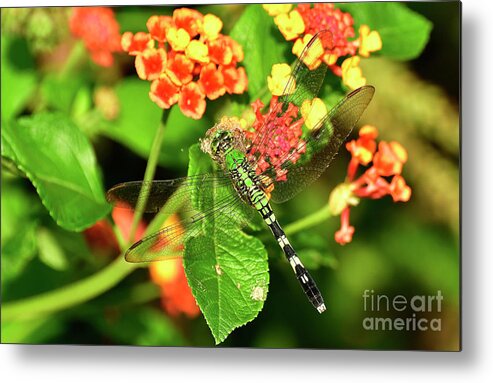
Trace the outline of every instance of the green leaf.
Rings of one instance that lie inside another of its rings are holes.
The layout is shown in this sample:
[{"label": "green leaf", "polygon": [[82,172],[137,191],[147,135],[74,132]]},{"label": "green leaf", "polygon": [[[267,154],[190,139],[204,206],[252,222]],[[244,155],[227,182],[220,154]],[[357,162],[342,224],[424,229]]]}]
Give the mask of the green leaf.
[{"label": "green leaf", "polygon": [[[216,344],[221,343],[236,328],[244,325],[254,319],[261,310],[267,295],[269,280],[267,253],[261,241],[242,232],[237,224],[229,217],[211,215],[201,221],[203,234],[188,241],[185,245],[184,266],[188,281],[194,296],[213,334]],[[189,175],[199,174],[210,170],[210,161],[207,161],[197,145],[190,149],[190,156]],[[206,210],[214,206],[214,202],[225,197],[216,189],[202,190],[196,190],[195,195],[199,210]],[[235,212],[231,210],[229,216],[234,216]]]},{"label": "green leaf", "polygon": [[[116,92],[120,101],[120,115],[114,123],[109,123],[102,126],[102,133],[126,146],[139,155],[145,158],[149,156],[153,140],[163,112],[160,108],[149,99],[149,83],[135,78],[122,81],[116,88]],[[171,110],[167,120],[159,162],[162,166],[169,166],[177,168],[185,168],[188,162],[188,147],[197,142],[212,125],[206,118],[195,120],[185,117],[176,105]]]},{"label": "green leaf", "polygon": [[39,257],[42,262],[53,269],[58,271],[62,271],[67,269],[69,265],[66,255],[64,251],[58,243],[56,239],[51,232],[44,228],[38,229],[37,237],[38,241]]},{"label": "green leaf", "polygon": [[68,230],[79,231],[91,225],[109,212],[110,207],[106,202],[95,155],[89,142],[82,132],[71,121],[61,114],[44,113],[31,117],[21,118],[16,122],[12,121],[5,124],[1,132],[2,144],[11,149],[4,152],[24,172],[34,185],[43,203],[55,221],[61,226]]},{"label": "green leaf", "polygon": [[370,29],[378,31],[382,40],[382,50],[377,53],[392,58],[402,60],[410,60],[419,56],[427,44],[432,27],[432,23],[423,16],[409,9],[405,5],[395,2],[369,2],[367,3],[343,3],[336,5],[344,11],[348,12],[354,17],[356,31],[362,23],[368,25]]},{"label": "green leaf", "polygon": [[30,98],[36,87],[37,81],[34,65],[34,61],[29,51],[26,41],[19,38],[8,38],[2,35],[1,40],[1,108],[2,120],[7,120],[21,112]]},{"label": "green leaf", "polygon": [[284,53],[290,45],[285,41],[275,25],[272,17],[268,15],[261,5],[252,5],[247,6],[244,12],[232,30],[230,36],[238,42],[243,47],[244,55],[244,64],[248,78],[248,92],[252,99],[258,97],[259,93],[262,89],[266,87],[267,77],[271,72],[272,65],[278,63],[287,62]]}]

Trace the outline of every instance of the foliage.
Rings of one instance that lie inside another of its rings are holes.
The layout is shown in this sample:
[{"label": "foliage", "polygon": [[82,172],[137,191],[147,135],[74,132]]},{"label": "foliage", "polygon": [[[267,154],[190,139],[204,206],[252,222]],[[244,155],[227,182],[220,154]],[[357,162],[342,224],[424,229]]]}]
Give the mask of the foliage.
[{"label": "foliage", "polygon": [[[392,290],[400,287],[387,276],[398,271],[409,276],[409,292],[415,287],[430,290],[442,285],[452,300],[452,312],[458,303],[456,236],[410,209],[396,212],[383,202],[375,207],[364,206],[353,218],[358,226],[358,244],[341,249],[332,240],[336,225],[327,218],[328,183],[320,184],[275,210],[302,260],[316,275],[324,291],[328,291],[332,317],[319,317],[306,303],[276,243],[253,222],[247,226],[241,209],[234,216],[203,220],[202,235],[186,242],[183,263],[189,286],[206,321],[169,316],[155,306],[160,294],[148,281],[147,267],[136,270],[115,256],[128,246],[125,228],[115,228],[110,205],[105,201],[104,191],[110,184],[143,178],[144,160],[156,156],[158,178],[170,178],[212,171],[212,162],[195,144],[224,113],[249,118],[250,103],[258,99],[269,102],[267,82],[273,63],[293,63],[292,44],[284,39],[272,17],[259,5],[230,6],[227,13],[221,6],[197,7],[204,13],[223,15],[225,33],[241,44],[245,58],[241,62],[248,76],[248,92],[207,101],[207,110],[200,120],[187,119],[175,104],[161,127],[163,111],[149,99],[149,83],[139,80],[129,57],[114,52],[114,64],[103,69],[93,62],[82,44],[65,35],[67,42],[40,56],[24,36],[3,31],[1,44],[2,92],[2,299],[2,342],[24,343],[112,343],[146,345],[205,345],[216,344],[276,347],[283,344],[306,347],[388,347],[379,335],[370,338],[366,344],[345,338],[352,332],[344,317],[358,318],[357,309],[343,299],[346,293],[357,303],[359,288],[373,285]],[[353,15],[356,31],[363,23],[380,34],[383,46],[375,55],[392,60],[418,59],[428,41],[433,26],[425,17],[399,3],[345,3],[337,6]],[[114,9],[121,31],[139,32],[152,14],[172,15],[172,8],[126,7]],[[347,92],[340,78],[329,73],[320,96],[331,107]],[[195,209],[205,209],[221,196],[218,189],[194,190]],[[100,238],[117,238],[118,249],[104,241],[94,241],[89,232],[97,228]],[[335,163],[331,186],[343,178],[345,164]],[[73,330],[82,326],[87,338],[78,338]],[[372,217],[381,213],[377,236]],[[154,147],[161,128],[164,129],[161,147]],[[421,262],[418,255],[433,252],[434,256]],[[159,215],[148,226],[160,226]],[[401,254],[402,240],[409,244]],[[452,146],[449,155],[456,155],[457,148]],[[97,96],[102,87],[110,91]],[[410,341],[408,347],[419,347]]]}]

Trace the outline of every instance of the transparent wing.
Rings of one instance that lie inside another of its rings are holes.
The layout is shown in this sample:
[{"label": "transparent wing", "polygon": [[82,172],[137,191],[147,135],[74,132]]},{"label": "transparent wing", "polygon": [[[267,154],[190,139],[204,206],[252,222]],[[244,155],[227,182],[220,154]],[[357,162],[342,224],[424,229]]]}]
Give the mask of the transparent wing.
[{"label": "transparent wing", "polygon": [[293,197],[308,185],[317,179],[327,168],[342,144],[347,138],[371,100],[375,90],[372,86],[365,86],[355,90],[349,94],[332,109],[329,113],[322,117],[297,149],[287,154],[280,162],[279,167],[286,171],[286,178],[276,181],[276,168],[268,168],[263,174],[275,184],[272,193],[272,200],[279,203],[288,200]]},{"label": "transparent wing", "polygon": [[[254,158],[253,162],[264,161],[270,162],[262,153],[266,152],[262,148],[270,146],[274,140],[277,117],[287,111],[290,104],[300,107],[304,100],[310,100],[317,96],[324,81],[325,75],[328,67],[322,62],[314,71],[309,69],[303,62],[313,63],[313,53],[324,49],[325,44],[332,39],[332,32],[325,30],[318,33],[309,41],[296,61],[290,79],[286,84],[283,92],[284,96],[279,97],[278,102],[275,106],[270,109],[269,114],[265,117],[263,125],[258,131],[252,141],[251,147],[256,149],[250,158]],[[294,88],[294,92],[290,91]]]},{"label": "transparent wing", "polygon": [[[188,240],[204,233],[204,219],[217,219],[220,215],[232,218],[232,215],[236,216],[237,207],[244,203],[236,194],[229,194],[218,201],[214,207],[202,212],[195,211],[167,226],[157,232],[142,239],[131,246],[127,251],[125,255],[126,260],[133,263],[142,262],[160,261],[174,258],[182,256],[183,246]],[[235,224],[240,225],[244,222],[239,220]]]},{"label": "transparent wing", "polygon": [[214,186],[219,187],[227,187],[232,183],[229,177],[224,171],[204,174],[168,180],[156,180],[148,182],[140,181],[134,181],[122,183],[112,187],[106,194],[107,201],[118,207],[129,208],[135,208],[138,200],[139,195],[142,189],[146,190],[148,194],[147,202],[143,212],[150,213],[156,213],[162,209],[164,214],[168,211],[175,212],[179,206],[182,211],[188,211],[192,209],[191,205],[186,203],[189,195],[195,190]]},{"label": "transparent wing", "polygon": [[[293,197],[308,185],[319,177],[329,165],[341,145],[346,139],[373,97],[374,91],[373,86],[364,86],[350,93],[329,112],[312,122],[311,130],[304,126],[304,134],[297,147],[283,154],[273,162],[269,157],[269,147],[276,144],[277,121],[279,117],[288,114],[293,122],[302,117],[299,111],[304,100],[311,100],[317,97],[324,82],[327,66],[323,63],[315,65],[318,58],[332,40],[332,33],[326,30],[318,33],[310,40],[295,63],[292,75],[285,87],[284,96],[279,97],[278,103],[272,106],[261,127],[257,130],[258,134],[253,138],[250,148],[249,157],[255,167],[262,162],[262,168],[268,167],[261,173],[265,185],[274,184],[271,199],[275,202],[283,202]],[[305,115],[310,115],[312,108],[308,108]],[[293,106],[298,107],[298,113],[294,112]]]},{"label": "transparent wing", "polygon": [[[191,238],[204,234],[204,219],[217,220],[223,217],[221,221],[239,227],[249,225],[255,229],[256,211],[241,200],[226,173],[217,172],[208,174],[187,177],[171,180],[145,182],[139,181],[120,184],[109,190],[106,198],[117,206],[132,207],[136,205],[141,188],[148,188],[149,199],[145,210],[149,212],[159,212],[169,218],[167,226],[133,244],[127,251],[125,257],[128,262],[149,262],[181,257],[184,244]],[[181,215],[181,219],[176,215],[171,215],[179,211]]]}]

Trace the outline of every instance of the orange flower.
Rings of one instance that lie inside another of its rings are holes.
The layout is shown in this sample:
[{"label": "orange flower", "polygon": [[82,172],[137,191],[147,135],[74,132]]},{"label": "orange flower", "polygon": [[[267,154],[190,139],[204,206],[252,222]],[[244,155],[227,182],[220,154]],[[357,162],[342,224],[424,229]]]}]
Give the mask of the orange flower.
[{"label": "orange flower", "polygon": [[230,94],[242,94],[246,90],[248,85],[248,81],[244,67],[236,68],[233,65],[228,67],[221,67],[220,71],[223,75],[224,80],[224,84],[226,91]]},{"label": "orange flower", "polygon": [[395,203],[396,202],[401,201],[406,202],[410,199],[411,195],[411,189],[406,183],[403,177],[399,175],[395,175],[392,180],[390,186],[390,193]]},{"label": "orange flower", "polygon": [[376,144],[375,140],[378,135],[378,130],[374,127],[369,125],[365,125],[360,129],[359,134],[359,139],[350,141],[346,144],[346,148],[351,154],[353,158],[357,160],[358,164],[365,165],[372,161],[376,148]]},{"label": "orange flower", "polygon": [[160,75],[164,73],[166,62],[166,52],[162,49],[147,49],[141,54],[137,55],[135,62],[135,66],[138,75],[140,79],[152,81],[160,77]]},{"label": "orange flower", "polygon": [[113,11],[109,8],[105,7],[74,7],[72,15],[70,19],[70,28],[74,36],[81,38],[84,42],[86,49],[90,52],[92,60],[97,64],[104,67],[108,67],[112,65],[114,60],[113,53],[121,51],[119,25],[115,18]]},{"label": "orange flower", "polygon": [[373,161],[374,166],[377,170],[379,174],[383,176],[387,176],[396,175],[401,173],[403,164],[407,161],[407,153],[405,149],[397,142],[380,142],[378,147],[378,151],[375,155]]},{"label": "orange flower", "polygon": [[151,89],[149,95],[152,101],[156,103],[160,108],[164,109],[168,109],[173,105],[178,102],[179,96],[179,89],[168,77],[164,75],[160,79],[153,81],[151,85]]},{"label": "orange flower", "polygon": [[346,207],[341,214],[341,226],[340,230],[336,231],[335,236],[335,241],[341,245],[344,245],[352,241],[352,239],[355,229],[353,226],[349,225],[349,220],[350,208]]},{"label": "orange flower", "polygon": [[[371,125],[366,125],[359,130],[359,139],[348,142],[346,146],[352,157],[348,166],[346,181],[335,188],[332,192],[329,199],[330,210],[334,215],[341,214],[341,229],[335,233],[335,240],[342,245],[351,241],[355,228],[349,225],[349,211],[352,206],[356,206],[361,198],[380,199],[387,195],[391,196],[394,202],[406,202],[410,199],[412,191],[401,175],[403,165],[407,160],[407,152],[400,144],[394,141],[389,143],[383,141],[378,144],[378,151],[375,140],[378,135],[377,129]],[[366,169],[362,175],[356,179],[356,175],[359,165],[368,166],[371,161],[372,165]],[[385,177],[393,176],[390,184]]]},{"label": "orange flower", "polygon": [[242,61],[244,56],[241,46],[231,38],[221,34],[222,22],[219,18],[211,14],[203,15],[198,11],[185,8],[175,9],[172,16],[152,16],[147,23],[148,33],[139,32],[135,34],[128,32],[124,33],[121,43],[124,50],[134,56],[137,73],[141,79],[152,81],[149,97],[161,108],[169,108],[178,102],[180,109],[187,116],[199,120],[205,111],[206,105],[205,97],[213,101],[226,93],[242,94],[247,88],[247,79],[245,70],[236,66],[238,62]]},{"label": "orange flower", "polygon": [[182,28],[187,31],[191,38],[196,36],[202,32],[203,20],[203,15],[199,12],[195,10],[186,8],[182,8],[180,9],[176,9],[173,13],[173,19],[174,23],[178,28]]},{"label": "orange flower", "polygon": [[188,57],[183,54],[177,53],[168,57],[167,69],[166,72],[169,78],[178,86],[189,83],[193,78],[193,74],[194,64]]},{"label": "orange flower", "polygon": [[154,42],[152,40],[150,35],[143,32],[139,32],[134,35],[133,33],[129,32],[125,32],[122,36],[121,41],[121,45],[124,51],[129,53],[129,55],[135,56],[154,46]]},{"label": "orange flower", "polygon": [[179,98],[178,103],[180,109],[184,115],[191,118],[198,119],[202,116],[204,112],[206,107],[205,96],[203,92],[198,84],[194,82],[190,82],[190,83],[182,87]]},{"label": "orange flower", "polygon": [[202,67],[200,78],[198,82],[204,91],[206,96],[210,99],[213,100],[218,98],[224,94],[226,90],[224,86],[224,77],[222,73],[217,69],[215,63],[210,63],[206,66]]},{"label": "orange flower", "polygon": [[150,17],[147,22],[146,25],[151,37],[158,42],[162,43],[166,42],[166,34],[168,29],[172,24],[172,18],[168,16],[155,16]]},{"label": "orange flower", "polygon": [[173,259],[169,260],[156,262],[151,263],[149,268],[151,280],[159,286],[161,290],[161,303],[163,308],[170,316],[177,317],[182,313],[191,318],[196,317],[200,312],[187,281],[183,266],[181,259]]},{"label": "orange flower", "polygon": [[[176,258],[163,261],[152,262],[149,267],[151,280],[161,288],[161,303],[164,310],[170,315],[175,317],[182,313],[191,318],[197,316],[200,312],[187,281],[181,258]],[[164,226],[179,224],[178,216],[175,214],[166,220]]]}]

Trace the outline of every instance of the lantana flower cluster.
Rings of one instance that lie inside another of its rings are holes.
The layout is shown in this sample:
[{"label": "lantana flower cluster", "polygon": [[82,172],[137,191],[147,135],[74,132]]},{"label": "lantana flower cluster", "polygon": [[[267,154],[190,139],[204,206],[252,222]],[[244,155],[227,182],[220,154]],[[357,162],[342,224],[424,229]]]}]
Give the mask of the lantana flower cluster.
[{"label": "lantana flower cluster", "polygon": [[121,51],[119,25],[111,8],[105,7],[74,7],[69,22],[70,28],[73,35],[83,40],[86,48],[89,52],[93,61],[97,64],[104,67],[108,67],[112,65],[114,61],[113,53]]},{"label": "lantana flower cluster", "polygon": [[[251,104],[255,117],[253,124],[253,130],[246,131],[246,136],[253,144],[249,153],[253,157],[258,158],[257,167],[257,174],[263,173],[272,166],[275,171],[277,181],[287,181],[287,170],[280,167],[288,158],[291,163],[296,163],[305,151],[306,142],[302,139],[303,131],[303,125],[309,130],[316,128],[318,124],[327,113],[326,104],[320,99],[304,100],[300,108],[291,103],[283,113],[278,113],[283,109],[281,104],[278,100],[278,96],[290,94],[296,91],[296,83],[291,74],[291,67],[287,64],[273,64],[271,74],[267,79],[268,87],[272,94],[269,110],[264,114],[260,113],[264,106],[260,99]],[[261,136],[263,142],[258,141]],[[289,82],[289,89],[286,88]]]},{"label": "lantana flower cluster", "polygon": [[[316,33],[325,30],[329,30],[331,34],[326,34],[318,50],[312,49],[309,56],[305,57],[305,64],[311,69],[315,69],[323,62],[338,76],[342,77],[344,84],[352,90],[367,84],[359,65],[361,57],[369,57],[370,53],[382,49],[382,43],[379,33],[371,30],[367,25],[361,25],[359,29],[359,35],[355,40],[354,22],[353,17],[348,13],[336,8],[333,4],[325,3],[317,3],[313,5],[306,3],[296,5],[294,9],[292,4],[264,4],[264,8],[274,19],[275,23],[287,41],[294,41],[292,52],[299,57],[304,48]],[[344,59],[339,66],[340,58]]]},{"label": "lantana flower cluster", "polygon": [[236,66],[244,57],[242,47],[230,37],[220,33],[223,25],[222,21],[214,15],[210,14],[203,15],[198,11],[186,8],[175,9],[172,16],[151,16],[147,22],[147,32],[132,33],[127,31],[122,35],[121,44],[124,51],[135,58],[135,65],[137,73],[140,78],[151,82],[149,97],[161,108],[166,109],[177,103],[184,115],[199,120],[206,110],[206,98],[214,100],[225,94],[242,94],[247,88],[247,77],[244,68]]},{"label": "lantana flower cluster", "polygon": [[[407,152],[397,141],[388,142],[382,141],[377,144],[376,140],[378,133],[376,128],[367,124],[359,130],[359,138],[346,143],[346,148],[351,154],[351,159],[348,167],[346,181],[338,186],[332,191],[329,202],[330,211],[334,215],[341,215],[341,228],[335,234],[335,241],[342,245],[351,242],[355,228],[349,224],[350,208],[358,204],[361,198],[379,199],[390,194],[394,202],[406,202],[410,199],[412,191],[401,174],[404,164],[407,160]],[[360,166],[367,168],[358,178],[356,175]]]},{"label": "lantana flower cluster", "polygon": [[290,104],[285,112],[280,115],[275,111],[281,110],[280,104],[277,96],[272,96],[270,103],[269,109],[266,114],[260,113],[264,106],[260,99],[251,104],[255,115],[255,121],[253,124],[254,131],[246,131],[246,138],[254,142],[254,137],[264,137],[267,133],[269,136],[266,142],[260,142],[252,146],[249,155],[258,158],[256,170],[258,174],[265,172],[268,168],[272,167],[275,171],[277,181],[283,181],[287,180],[287,170],[280,168],[285,159],[289,156],[291,162],[296,163],[300,156],[304,151],[305,144],[301,137],[303,133],[302,128],[304,122],[304,118],[299,118],[299,108],[293,104]]}]

